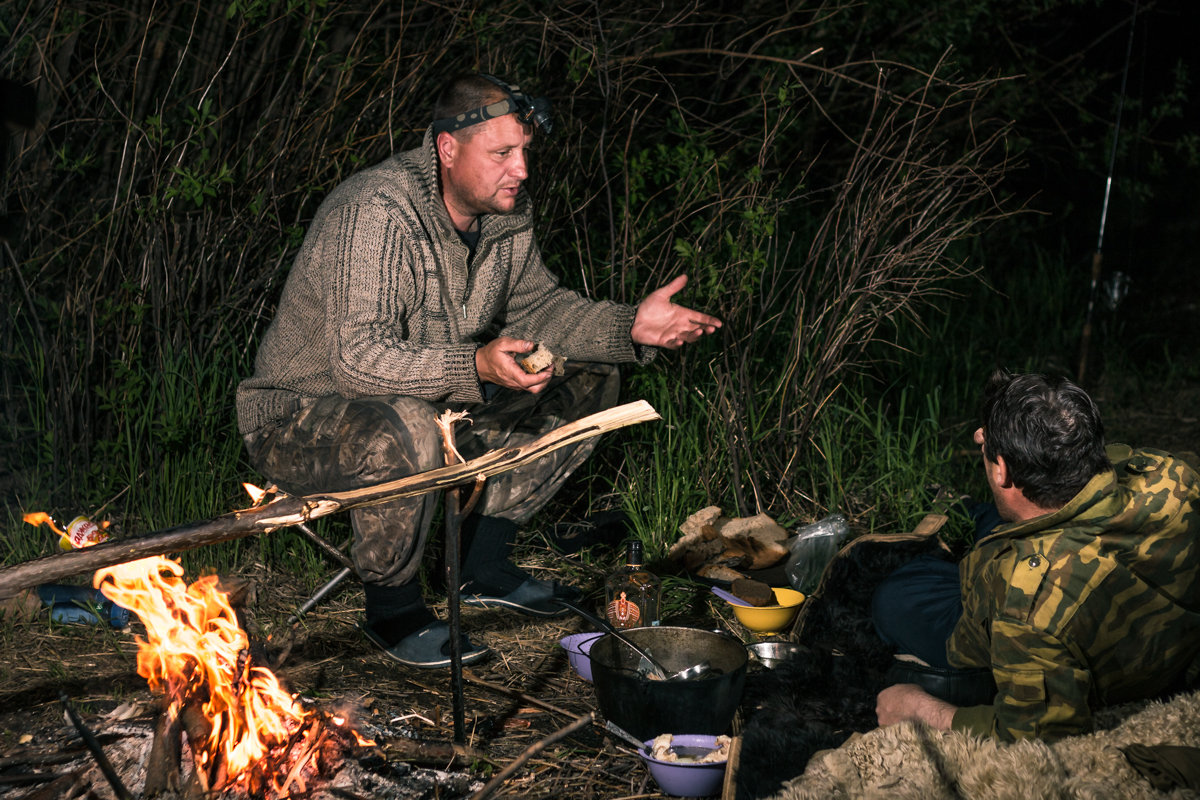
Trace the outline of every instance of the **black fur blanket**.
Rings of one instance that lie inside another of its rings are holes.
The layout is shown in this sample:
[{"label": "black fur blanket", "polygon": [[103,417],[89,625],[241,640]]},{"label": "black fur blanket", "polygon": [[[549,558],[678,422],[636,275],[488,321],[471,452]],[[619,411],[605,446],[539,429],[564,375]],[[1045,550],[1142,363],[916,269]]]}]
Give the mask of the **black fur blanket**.
[{"label": "black fur blanket", "polygon": [[884,675],[893,659],[889,648],[876,636],[869,612],[872,590],[883,577],[916,554],[946,547],[930,533],[861,536],[847,544],[826,568],[818,588],[807,598],[789,637],[805,648],[801,657],[772,669],[749,673],[741,711],[744,722],[736,782],[738,800],[754,800],[777,794],[784,782],[802,773],[813,753],[842,745],[854,732],[865,732],[876,728],[875,697],[884,686]]}]

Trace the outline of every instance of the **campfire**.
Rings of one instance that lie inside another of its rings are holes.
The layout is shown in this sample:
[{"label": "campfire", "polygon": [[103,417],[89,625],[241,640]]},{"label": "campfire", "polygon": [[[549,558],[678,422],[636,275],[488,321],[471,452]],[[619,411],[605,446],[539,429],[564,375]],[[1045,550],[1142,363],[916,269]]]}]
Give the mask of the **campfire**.
[{"label": "campfire", "polygon": [[191,754],[191,780],[196,793],[228,792],[267,799],[304,796],[311,782],[334,771],[348,751],[373,744],[361,738],[342,718],[307,707],[284,690],[268,667],[254,665],[249,640],[216,576],[202,577],[188,586],[179,563],[158,556],[101,569],[95,573],[94,584],[108,598],[136,614],[146,627],[146,638],[138,637],[138,673],[148,681],[151,690],[163,698],[162,714],[148,767],[146,796],[179,782],[181,743],[184,734]]}]

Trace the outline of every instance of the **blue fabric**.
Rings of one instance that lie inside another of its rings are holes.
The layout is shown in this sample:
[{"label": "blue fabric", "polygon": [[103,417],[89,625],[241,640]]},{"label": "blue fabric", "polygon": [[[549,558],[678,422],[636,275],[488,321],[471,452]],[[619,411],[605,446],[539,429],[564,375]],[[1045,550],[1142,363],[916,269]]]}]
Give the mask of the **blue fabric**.
[{"label": "blue fabric", "polygon": [[[57,584],[43,584],[36,587],[36,591],[42,603],[50,609],[50,618],[59,623],[96,625],[105,623],[119,629],[126,627],[130,620],[130,611],[114,603],[97,590],[87,587]],[[93,612],[98,610],[103,618],[99,617]]]},{"label": "blue fabric", "polygon": [[932,666],[947,668],[946,642],[962,614],[962,607],[957,564],[927,553],[914,558],[895,570],[878,585],[872,598],[872,616],[877,633],[883,641],[893,646],[898,653],[915,655]]},{"label": "blue fabric", "polygon": [[[912,559],[893,571],[877,586],[872,599],[872,616],[877,634],[900,653],[915,655],[933,667],[949,668],[946,652],[946,642],[962,614],[961,591],[957,564],[933,554],[923,554]],[[994,503],[979,503],[969,508],[968,513],[975,523],[974,541],[978,541],[1003,522]]]}]

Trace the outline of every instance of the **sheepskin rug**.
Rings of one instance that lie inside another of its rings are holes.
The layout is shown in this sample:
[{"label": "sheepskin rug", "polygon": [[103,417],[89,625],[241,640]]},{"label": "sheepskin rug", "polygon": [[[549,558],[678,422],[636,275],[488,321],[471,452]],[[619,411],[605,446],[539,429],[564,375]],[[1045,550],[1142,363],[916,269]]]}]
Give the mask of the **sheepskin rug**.
[{"label": "sheepskin rug", "polygon": [[[1055,798],[1059,800],[1181,800],[1200,797],[1200,793],[1182,789],[1159,793],[1130,764],[1119,748],[1132,744],[1200,746],[1200,692],[1186,692],[1168,700],[1135,705],[1141,709],[1112,728],[1047,744],[1037,740],[1006,744],[953,732],[938,732],[919,724],[904,723],[853,735],[842,747],[816,753],[801,776],[790,781],[771,800],[851,800],[883,798],[890,800],[1025,800],[1029,798]],[[1129,713],[1132,705],[1104,710],[1104,716],[1109,723]]]}]

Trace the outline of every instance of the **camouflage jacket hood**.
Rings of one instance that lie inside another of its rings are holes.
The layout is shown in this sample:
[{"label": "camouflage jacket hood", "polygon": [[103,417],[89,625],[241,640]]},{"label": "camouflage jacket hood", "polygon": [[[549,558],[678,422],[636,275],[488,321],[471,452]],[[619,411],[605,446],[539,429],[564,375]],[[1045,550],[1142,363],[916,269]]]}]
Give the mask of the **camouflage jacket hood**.
[{"label": "camouflage jacket hood", "polygon": [[999,691],[993,705],[957,710],[953,727],[1008,740],[1029,737],[1052,739],[1091,730],[1091,706],[1153,696],[1171,687],[1200,654],[1200,478],[1188,464],[1161,451],[1114,445],[1107,450],[1115,469],[1096,476],[1064,508],[1054,513],[1002,527],[978,543],[960,564],[964,611],[946,649],[952,666],[991,667]]}]

